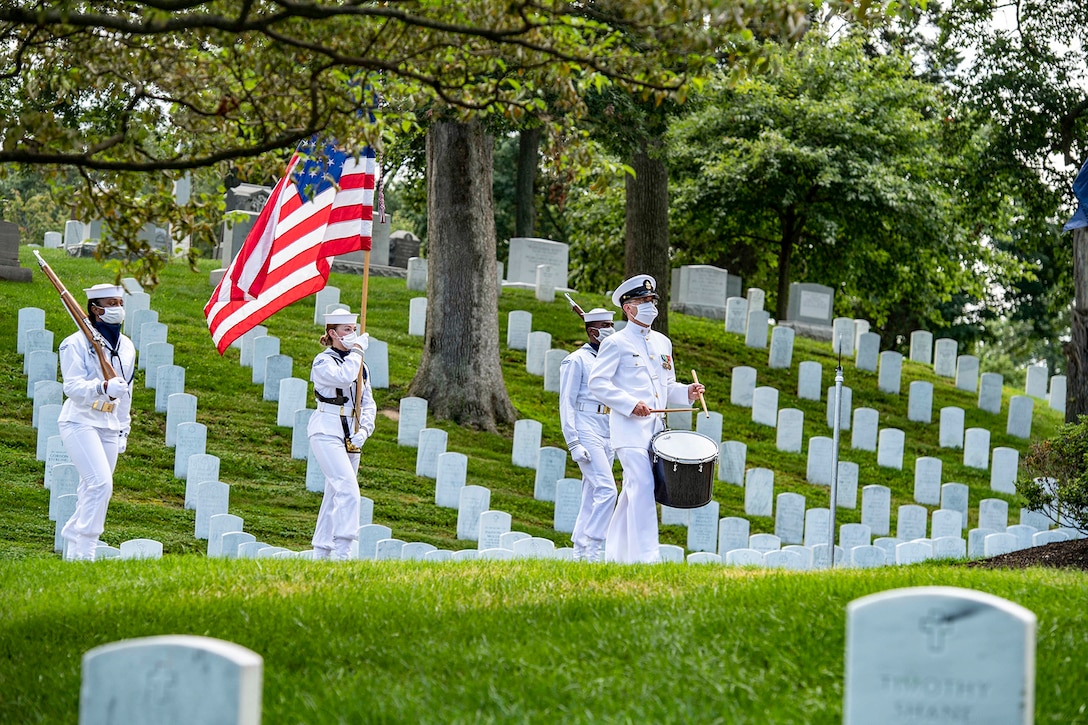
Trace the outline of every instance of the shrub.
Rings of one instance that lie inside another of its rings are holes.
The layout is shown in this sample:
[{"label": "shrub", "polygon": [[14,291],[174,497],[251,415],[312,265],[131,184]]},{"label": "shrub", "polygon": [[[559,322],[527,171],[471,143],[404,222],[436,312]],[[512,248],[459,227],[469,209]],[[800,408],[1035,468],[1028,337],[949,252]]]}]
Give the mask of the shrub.
[{"label": "shrub", "polygon": [[1021,463],[1021,474],[1016,483],[1017,492],[1026,500],[1028,509],[1042,512],[1058,525],[1073,527],[1088,535],[1088,416],[1082,416],[1078,422],[1061,426],[1053,437],[1033,444]]}]

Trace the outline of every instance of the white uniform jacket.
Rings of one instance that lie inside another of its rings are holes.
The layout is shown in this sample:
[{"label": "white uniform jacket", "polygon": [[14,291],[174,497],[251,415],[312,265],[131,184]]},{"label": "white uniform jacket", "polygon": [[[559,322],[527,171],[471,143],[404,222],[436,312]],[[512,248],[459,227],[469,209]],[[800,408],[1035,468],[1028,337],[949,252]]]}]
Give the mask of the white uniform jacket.
[{"label": "white uniform jacket", "polygon": [[[311,416],[307,431],[310,436],[319,433],[345,439],[341,415],[347,418],[350,432],[355,433],[353,417],[356,387],[362,356],[355,351],[342,358],[330,347],[316,356],[312,364],[310,379],[313,383],[315,392],[326,398],[334,398],[342,394],[348,401],[341,405],[318,401],[315,413]],[[375,431],[376,405],[372,395],[369,380],[369,371],[367,367],[364,379],[360,410],[360,430],[365,431],[368,438]]]},{"label": "white uniform jacket", "polygon": [[652,414],[646,417],[632,416],[632,411],[640,400],[652,409],[692,406],[688,396],[688,386],[676,381],[671,341],[662,334],[629,322],[626,326],[602,342],[589,381],[590,394],[610,408],[610,434],[613,449],[632,447],[647,449],[654,434],[664,429],[664,414]]},{"label": "white uniform jacket", "polygon": [[607,407],[591,395],[588,386],[589,377],[595,363],[597,353],[590,344],[585,345],[564,358],[560,366],[560,416],[562,432],[569,449],[578,444],[588,447],[587,442],[580,440],[579,429],[586,430],[596,433],[606,442],[608,438],[608,426]]},{"label": "white uniform jacket", "polygon": [[[131,394],[113,400],[102,391],[104,380],[99,360],[90,343],[80,330],[63,339],[59,348],[59,360],[63,381],[63,392],[66,398],[57,421],[83,423],[95,427],[118,431],[121,435],[128,436],[131,424],[130,412],[131,404]],[[123,378],[131,387],[135,370],[135,349],[130,339],[122,333],[119,337],[116,351],[111,349],[108,344],[102,345],[117,376]],[[102,409],[104,404],[113,404],[113,409],[108,412]]]}]

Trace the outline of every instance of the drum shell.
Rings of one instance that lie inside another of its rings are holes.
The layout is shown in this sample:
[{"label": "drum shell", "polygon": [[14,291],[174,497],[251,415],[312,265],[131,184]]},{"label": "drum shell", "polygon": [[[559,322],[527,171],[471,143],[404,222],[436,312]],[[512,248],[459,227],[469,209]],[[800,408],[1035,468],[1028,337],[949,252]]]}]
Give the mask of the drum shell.
[{"label": "drum shell", "polygon": [[[717,456],[701,461],[677,461],[658,451],[651,441],[650,455],[655,485],[655,501],[660,504],[682,509],[700,508],[710,502],[713,496],[714,470]],[[670,431],[665,431],[655,436],[655,440],[659,436]]]}]

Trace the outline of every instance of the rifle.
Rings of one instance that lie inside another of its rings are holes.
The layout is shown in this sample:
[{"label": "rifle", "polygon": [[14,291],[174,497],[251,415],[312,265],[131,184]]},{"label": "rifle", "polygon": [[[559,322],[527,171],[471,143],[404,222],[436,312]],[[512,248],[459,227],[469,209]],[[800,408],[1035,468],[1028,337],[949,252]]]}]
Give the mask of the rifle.
[{"label": "rifle", "polygon": [[584,318],[584,311],[573,299],[568,293],[564,293],[564,296],[570,304],[573,311],[581,317]]},{"label": "rifle", "polygon": [[72,318],[88,340],[95,352],[100,364],[104,382],[117,377],[103,349],[101,335],[91,327],[91,323],[83,310],[76,302],[52,269],[44,260],[36,249],[33,253],[42,270],[58,292],[63,303]]}]

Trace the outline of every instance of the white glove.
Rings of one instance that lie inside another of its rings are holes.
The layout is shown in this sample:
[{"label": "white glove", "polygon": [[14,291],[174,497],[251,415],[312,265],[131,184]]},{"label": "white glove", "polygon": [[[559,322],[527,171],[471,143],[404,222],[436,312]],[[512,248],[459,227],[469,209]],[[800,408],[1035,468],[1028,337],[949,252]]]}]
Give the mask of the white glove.
[{"label": "white glove", "polygon": [[117,448],[118,454],[122,454],[126,451],[127,447],[127,435],[122,433],[123,434],[119,434]]},{"label": "white glove", "polygon": [[126,381],[119,377],[112,377],[104,385],[104,391],[108,396],[116,399],[126,397],[129,393],[129,387]]},{"label": "white glove", "polygon": [[361,336],[360,334],[353,344],[351,349],[362,354],[368,349],[369,343],[369,333],[363,333]]},{"label": "white glove", "polygon": [[576,463],[586,463],[590,462],[591,458],[589,451],[583,446],[577,443],[570,451],[572,460]]},{"label": "white glove", "polygon": [[361,429],[353,434],[350,438],[351,443],[357,448],[362,448],[368,438],[368,434],[365,430]]}]

